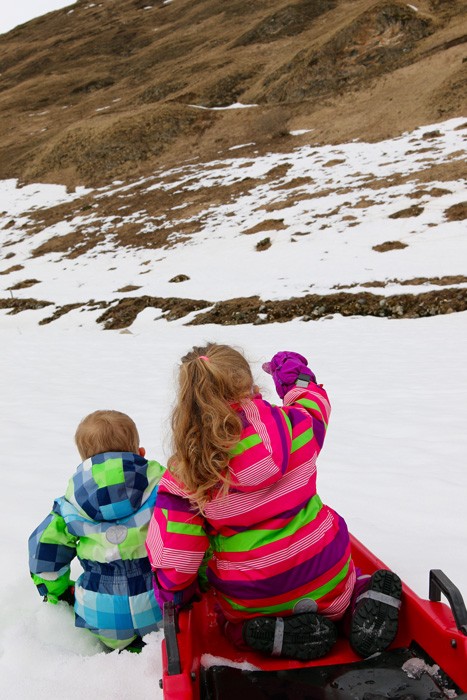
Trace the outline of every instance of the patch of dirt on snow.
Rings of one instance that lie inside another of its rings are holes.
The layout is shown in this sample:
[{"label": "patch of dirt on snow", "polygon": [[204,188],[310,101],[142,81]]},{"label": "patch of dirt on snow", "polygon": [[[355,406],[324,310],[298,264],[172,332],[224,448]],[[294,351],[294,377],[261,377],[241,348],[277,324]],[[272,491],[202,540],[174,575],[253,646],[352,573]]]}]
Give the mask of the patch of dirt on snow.
[{"label": "patch of dirt on snow", "polygon": [[127,285],[115,291],[118,293],[128,293],[139,289],[142,287],[135,285],[130,285]]},{"label": "patch of dirt on snow", "polygon": [[30,298],[22,299],[13,298],[1,299],[0,297],[0,309],[9,309],[9,315],[14,315],[26,310],[35,310],[43,308],[47,306],[53,306],[52,302],[38,300]]},{"label": "patch of dirt on snow", "polygon": [[24,266],[20,264],[9,267],[7,270],[0,271],[0,275],[5,275],[9,274],[13,272],[21,271],[24,267]]},{"label": "patch of dirt on snow", "polygon": [[7,287],[7,290],[15,291],[33,286],[40,283],[40,281],[36,279],[28,279],[23,281],[22,281],[15,284],[9,287]]},{"label": "patch of dirt on snow", "polygon": [[255,247],[256,250],[260,252],[268,249],[272,246],[271,240],[268,236],[258,242]]},{"label": "patch of dirt on snow", "polygon": [[68,258],[73,259],[87,252],[93,248],[106,237],[102,234],[97,233],[88,229],[84,229],[81,231],[77,231],[62,235],[53,236],[42,244],[33,250],[31,254],[33,258],[52,253],[64,253]]},{"label": "patch of dirt on snow", "polygon": [[270,220],[265,220],[243,231],[243,234],[247,235],[256,233],[264,231],[277,230],[282,230],[287,228],[284,223],[283,219],[268,219]]},{"label": "patch of dirt on snow", "polygon": [[439,197],[447,195],[452,194],[451,190],[443,188],[437,187],[433,187],[430,189],[426,189],[422,188],[418,189],[413,192],[407,193],[406,197],[413,199],[417,199],[421,198],[425,196],[434,197]]},{"label": "patch of dirt on snow", "polygon": [[371,248],[377,252],[386,252],[394,250],[403,249],[409,245],[400,241],[388,241],[381,244],[376,245]]},{"label": "patch of dirt on snow", "polygon": [[[205,300],[145,296],[120,299],[114,302],[90,300],[86,303],[77,303],[56,307],[53,314],[39,322],[43,325],[53,321],[74,309],[81,308],[83,312],[104,309],[103,313],[95,320],[107,330],[119,330],[130,327],[142,310],[152,308],[161,313],[154,320],[163,318],[169,321],[182,318],[199,311],[187,325],[200,325],[213,323],[222,325],[263,324],[288,321],[297,318],[307,321],[316,320],[335,314],[346,316],[372,316],[390,318],[414,318],[439,315],[467,310],[467,288],[451,288],[418,294],[399,294],[386,297],[367,292],[351,293],[342,292],[325,295],[306,295],[302,297],[275,301],[263,300],[258,296],[232,299],[216,303]],[[15,314],[25,310],[40,309],[46,306],[53,306],[52,302],[30,299],[0,299],[0,309],[10,309],[10,313]],[[464,283],[466,278],[460,276],[449,278],[416,278],[402,283],[409,284],[421,284],[426,283],[452,284]],[[374,286],[384,286],[385,283],[374,282]]]},{"label": "patch of dirt on snow", "polygon": [[163,298],[146,296],[123,299],[112,305],[97,319],[97,322],[103,324],[104,329],[120,329],[129,327],[134,321],[142,310],[146,308],[153,308],[162,311],[164,318],[170,321],[180,318],[194,311],[206,308],[212,304],[210,301],[174,298]]},{"label": "patch of dirt on snow", "polygon": [[73,310],[77,308],[83,307],[85,305],[82,303],[73,303],[57,307],[54,313],[50,316],[41,320],[38,325],[46,325],[54,321]]},{"label": "patch of dirt on snow", "polygon": [[345,293],[332,294],[324,296],[318,295],[307,295],[303,297],[280,301],[262,301],[258,297],[240,298],[217,303],[208,311],[197,315],[188,325],[199,325],[209,323],[225,325],[252,324],[258,325],[275,322],[285,322],[299,317],[306,321],[315,320],[334,314],[340,314],[344,316],[373,316],[391,318],[413,318],[431,316],[467,310],[467,289],[447,289],[416,295],[404,294],[385,297],[365,292],[357,294]]},{"label": "patch of dirt on snow", "polygon": [[372,281],[360,283],[355,283],[347,285],[334,285],[332,289],[349,289],[357,287],[372,288],[381,288],[393,284],[397,284],[403,286],[433,285],[438,286],[450,286],[467,283],[467,277],[462,275],[456,275],[454,276],[432,277],[419,277],[403,280],[396,278],[380,281]]},{"label": "patch of dirt on snow", "polygon": [[411,207],[389,214],[388,218],[393,219],[405,218],[416,217],[422,214],[424,210],[423,206],[416,205],[412,205]]},{"label": "patch of dirt on snow", "polygon": [[467,219],[467,200],[466,202],[462,202],[454,205],[445,210],[445,216],[448,221],[459,221]]}]

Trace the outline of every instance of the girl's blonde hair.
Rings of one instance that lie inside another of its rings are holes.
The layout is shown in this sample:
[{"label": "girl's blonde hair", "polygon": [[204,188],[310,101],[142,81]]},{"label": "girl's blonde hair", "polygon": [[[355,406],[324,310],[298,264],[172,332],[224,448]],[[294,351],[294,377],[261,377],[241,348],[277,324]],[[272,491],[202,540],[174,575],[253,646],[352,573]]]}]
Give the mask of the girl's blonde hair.
[{"label": "girl's blonde hair", "polygon": [[225,494],[231,481],[228,469],[231,448],[238,442],[242,429],[241,418],[231,405],[252,394],[253,378],[249,364],[240,352],[229,346],[210,343],[203,347],[196,347],[184,357],[180,368],[178,400],[172,415],[172,432],[173,454],[169,461],[169,467],[172,473],[188,492],[191,500],[202,514],[207,503],[216,491]]},{"label": "girl's blonde hair", "polygon": [[83,460],[95,455],[107,452],[128,452],[137,453],[139,448],[139,435],[134,421],[126,414],[113,410],[97,410],[82,419],[75,433],[75,441],[80,455]]}]

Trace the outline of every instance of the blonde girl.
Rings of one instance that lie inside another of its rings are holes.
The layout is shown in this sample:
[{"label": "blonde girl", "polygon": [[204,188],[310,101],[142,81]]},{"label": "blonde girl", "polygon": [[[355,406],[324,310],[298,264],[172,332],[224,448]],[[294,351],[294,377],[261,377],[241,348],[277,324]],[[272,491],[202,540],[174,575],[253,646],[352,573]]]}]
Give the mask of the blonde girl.
[{"label": "blonde girl", "polygon": [[[239,646],[244,645],[267,653],[305,660],[325,655],[337,640],[336,622],[343,617],[350,604],[356,580],[346,523],[338,514],[322,502],[316,491],[316,459],[324,442],[330,411],[328,396],[301,355],[289,351],[277,353],[262,369],[271,374],[283,405],[277,407],[264,400],[255,385],[249,364],[242,353],[230,346],[211,343],[203,347],[196,347],[181,360],[177,401],[172,418],[173,455],[169,462],[169,470],[161,481],[146,544],[155,579],[156,596],[161,604],[172,599],[178,606],[188,601],[197,590],[197,573],[209,547],[212,551],[207,570],[208,583],[215,589],[221,609],[219,616],[228,637]],[[371,648],[387,643],[384,636],[372,641]],[[358,633],[354,630],[353,638],[358,648]]]}]

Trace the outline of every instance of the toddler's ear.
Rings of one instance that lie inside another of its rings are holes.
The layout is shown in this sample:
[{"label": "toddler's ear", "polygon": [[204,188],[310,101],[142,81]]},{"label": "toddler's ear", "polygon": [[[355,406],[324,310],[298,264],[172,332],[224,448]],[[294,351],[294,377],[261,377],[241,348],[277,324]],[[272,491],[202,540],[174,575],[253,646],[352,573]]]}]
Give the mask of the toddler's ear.
[{"label": "toddler's ear", "polygon": [[145,457],[146,451],[144,447],[139,447],[138,452],[140,456],[144,458]]}]

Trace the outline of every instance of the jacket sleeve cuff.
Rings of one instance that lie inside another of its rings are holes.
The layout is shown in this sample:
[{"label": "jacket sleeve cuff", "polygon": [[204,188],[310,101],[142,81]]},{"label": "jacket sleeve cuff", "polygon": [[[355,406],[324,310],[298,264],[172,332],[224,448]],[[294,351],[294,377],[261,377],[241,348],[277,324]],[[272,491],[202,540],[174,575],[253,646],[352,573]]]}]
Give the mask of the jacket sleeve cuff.
[{"label": "jacket sleeve cuff", "polygon": [[31,573],[31,577],[38,590],[40,595],[47,598],[48,601],[53,603],[57,602],[58,598],[66,591],[71,584],[69,567],[61,576],[54,580],[48,580],[36,574]]},{"label": "jacket sleeve cuff", "polygon": [[176,607],[180,608],[188,604],[199,592],[198,580],[196,579],[188,586],[180,590],[167,590],[161,587],[157,577],[157,572],[155,571],[153,576],[155,597],[161,609],[162,609],[165,602],[173,602]]}]

